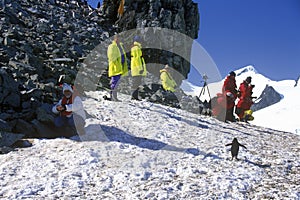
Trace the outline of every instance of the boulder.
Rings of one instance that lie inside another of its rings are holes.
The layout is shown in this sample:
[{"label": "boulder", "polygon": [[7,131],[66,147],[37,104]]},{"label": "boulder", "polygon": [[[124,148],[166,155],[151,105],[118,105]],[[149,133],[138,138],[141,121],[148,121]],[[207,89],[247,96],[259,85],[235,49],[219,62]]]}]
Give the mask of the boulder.
[{"label": "boulder", "polygon": [[22,134],[18,134],[10,132],[0,131],[0,147],[10,147],[12,145],[17,141],[24,137],[24,135]]},{"label": "boulder", "polygon": [[15,123],[14,129],[13,127],[13,132],[17,133],[21,133],[27,137],[35,137],[37,135],[33,125],[29,122],[26,121],[22,119],[16,119],[14,125]]},{"label": "boulder", "polygon": [[12,127],[5,121],[1,119],[0,120],[0,131],[9,132],[13,131],[12,130]]},{"label": "boulder", "polygon": [[35,121],[32,121],[33,126],[37,133],[36,137],[39,138],[48,138],[48,139],[60,137],[66,137],[68,138],[77,135],[76,131],[68,127],[64,127],[60,128],[55,127],[54,124],[50,123],[52,124],[43,123],[37,120],[33,120]]}]

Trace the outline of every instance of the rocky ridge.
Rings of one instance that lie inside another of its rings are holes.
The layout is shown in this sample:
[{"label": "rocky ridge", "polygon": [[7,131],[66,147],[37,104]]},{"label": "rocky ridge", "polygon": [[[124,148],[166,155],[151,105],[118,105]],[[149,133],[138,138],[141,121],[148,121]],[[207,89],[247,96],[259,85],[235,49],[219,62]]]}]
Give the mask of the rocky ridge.
[{"label": "rocky ridge", "polygon": [[47,113],[52,104],[60,98],[61,92],[58,81],[59,75],[68,74],[70,80],[74,79],[81,63],[85,56],[101,41],[107,39],[113,30],[95,10],[90,10],[89,6],[79,1],[72,1],[68,4],[61,1],[32,1],[28,0],[16,1],[11,1],[7,0],[5,4],[0,12],[1,24],[0,28],[2,37],[0,45],[0,81],[1,85],[0,90],[0,98],[1,110],[0,119],[8,123],[12,132],[22,133],[30,137],[39,137],[39,130],[42,130],[43,124],[51,123],[54,117]]},{"label": "rocky ridge", "polygon": [[[26,0],[6,0],[2,6],[0,13],[1,22],[0,27],[1,38],[0,39],[0,103],[1,107],[0,124],[9,128],[0,130],[15,133],[21,133],[28,137],[56,137],[64,134],[53,130],[52,121],[54,116],[49,111],[53,103],[57,101],[61,96],[60,82],[65,75],[65,82],[73,83],[78,71],[82,67],[85,59],[96,46],[107,40],[116,33],[134,28],[153,27],[169,28],[186,34],[196,39],[199,26],[199,17],[197,5],[190,0],[180,2],[167,0],[135,1],[126,1],[124,16],[116,19],[119,1],[111,0],[104,1],[100,9],[94,9],[80,0],[67,1],[59,0],[40,1]],[[176,55],[165,52],[155,57],[146,57],[147,62],[151,59],[161,63],[169,63],[186,78],[190,66]],[[100,81],[107,83],[106,69],[102,69]],[[106,49],[102,49],[94,59],[106,55]],[[50,126],[51,133],[44,130]],[[186,48],[190,48],[190,44],[185,44]],[[104,61],[103,66],[108,66]],[[151,55],[152,50],[147,53]],[[130,18],[126,17],[130,14]],[[176,45],[184,45],[179,43]]]}]

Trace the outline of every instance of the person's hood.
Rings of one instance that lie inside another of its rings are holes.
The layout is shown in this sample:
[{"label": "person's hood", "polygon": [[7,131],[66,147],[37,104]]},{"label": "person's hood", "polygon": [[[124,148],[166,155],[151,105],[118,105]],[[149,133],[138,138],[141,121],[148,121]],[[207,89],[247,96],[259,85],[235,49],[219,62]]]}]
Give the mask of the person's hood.
[{"label": "person's hood", "polygon": [[71,91],[73,94],[73,90],[71,86],[66,83],[64,83],[63,86],[63,92],[67,90]]},{"label": "person's hood", "polygon": [[161,68],[160,73],[164,72],[168,72],[167,71],[166,69],[162,69]]},{"label": "person's hood", "polygon": [[141,43],[137,42],[134,42],[134,46],[137,46],[141,48],[142,47]]}]

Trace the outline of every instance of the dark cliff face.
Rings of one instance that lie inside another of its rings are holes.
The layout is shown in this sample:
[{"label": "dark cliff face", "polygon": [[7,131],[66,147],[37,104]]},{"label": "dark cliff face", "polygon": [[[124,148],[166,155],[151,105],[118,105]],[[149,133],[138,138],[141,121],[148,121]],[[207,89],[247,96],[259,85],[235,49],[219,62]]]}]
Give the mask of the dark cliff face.
[{"label": "dark cliff face", "polygon": [[266,86],[259,98],[256,101],[258,102],[254,104],[251,107],[252,110],[255,111],[259,110],[274,104],[279,102],[281,99],[282,98],[280,94],[271,86],[266,85]]},{"label": "dark cliff face", "polygon": [[[126,0],[122,17],[118,19],[118,9],[120,0],[105,0],[100,9],[93,9],[84,2],[80,0],[67,1],[63,0],[43,0],[39,1],[25,0],[7,0],[1,2],[0,15],[1,20],[0,25],[0,77],[0,119],[10,122],[13,132],[25,130],[32,134],[41,128],[38,123],[51,123],[53,118],[48,111],[50,106],[61,97],[61,90],[58,79],[62,75],[67,75],[70,79],[65,81],[72,83],[84,61],[94,48],[103,42],[107,45],[106,41],[116,33],[131,29],[149,27],[161,27],[175,30],[187,35],[193,39],[197,37],[199,22],[198,6],[190,0],[179,1],[175,0]],[[153,49],[145,49],[145,58],[148,63],[154,62],[163,64],[168,63],[174,67],[183,77],[187,77],[189,70],[189,63],[183,59],[166,51],[161,52]],[[173,38],[170,43],[169,49],[179,46],[186,49],[186,54],[190,55],[191,44],[186,44]],[[102,56],[106,54],[106,48],[102,48]],[[151,43],[145,36],[144,41]],[[100,64],[107,67],[105,62]],[[158,70],[153,71],[154,75]]]},{"label": "dark cliff face", "polygon": [[[183,34],[192,39],[196,39],[198,36],[199,24],[200,18],[198,10],[198,5],[191,0],[126,0],[124,6],[124,12],[120,17],[119,8],[123,1],[117,0],[104,0],[101,12],[106,16],[108,16],[111,21],[117,27],[119,32],[122,32],[134,29],[138,29],[142,30],[148,27],[158,27],[173,30]],[[159,63],[163,64],[167,63],[175,69],[186,79],[190,69],[190,63],[181,56],[170,53],[167,50],[147,49],[144,51],[146,63]],[[164,49],[169,49],[180,48],[184,49],[184,56],[190,58],[192,41],[184,41],[181,39],[166,35],[160,39],[161,41],[152,41],[147,34],[138,31],[135,33],[140,34],[146,47],[148,43],[160,42]],[[154,74],[158,73],[154,70],[148,69]]]},{"label": "dark cliff face", "polygon": [[114,22],[123,30],[127,30],[136,28],[155,27],[167,28],[178,31],[185,34],[194,39],[198,38],[199,22],[199,15],[197,3],[195,3],[191,0],[126,0],[124,6],[124,12],[121,17],[118,17],[118,11],[119,7],[122,2],[119,0],[104,0],[103,3],[101,12],[106,16],[113,22]]}]

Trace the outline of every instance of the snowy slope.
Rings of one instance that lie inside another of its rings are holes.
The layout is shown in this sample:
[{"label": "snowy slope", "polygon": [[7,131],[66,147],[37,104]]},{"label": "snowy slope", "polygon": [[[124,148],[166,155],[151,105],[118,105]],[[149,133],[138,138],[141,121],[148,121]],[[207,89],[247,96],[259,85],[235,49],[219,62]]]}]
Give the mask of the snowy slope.
[{"label": "snowy slope", "polygon": [[287,81],[282,81],[273,83],[272,85],[276,91],[277,91],[284,96],[281,101],[273,105],[263,109],[259,110],[254,113],[256,119],[251,123],[258,125],[267,127],[271,127],[278,130],[288,131],[293,133],[300,134],[300,121],[299,117],[300,107],[300,87],[294,87],[295,81],[289,80],[285,80]]},{"label": "snowy slope", "polygon": [[[300,96],[300,86],[294,87],[295,81],[293,80],[273,81],[266,77],[262,75],[252,66],[248,66],[234,71],[237,75],[236,79],[238,88],[239,84],[249,76],[253,77],[252,78],[252,84],[256,85],[253,91],[253,96],[259,97],[266,85],[272,86],[276,91],[282,95],[283,99],[279,102],[266,108],[259,110],[253,113],[255,120],[250,123],[253,124],[266,127],[289,132],[300,134],[300,121],[297,116],[300,111],[300,104],[299,100]],[[186,81],[182,84],[181,88],[188,91],[187,93],[191,95],[199,95],[199,91],[201,90],[201,87],[194,86]],[[221,87],[219,87],[219,92],[221,91]],[[222,86],[222,82],[218,84]]]},{"label": "snowy slope", "polygon": [[[300,148],[300,136],[244,123],[223,123],[213,118],[193,114],[177,109],[146,102],[129,101],[130,96],[118,95],[123,102],[111,102],[102,100],[103,92],[88,92],[89,98],[84,100],[84,106],[91,117],[87,121],[86,127],[87,135],[81,138],[84,142],[78,142],[66,139],[43,140],[33,139],[33,147],[20,149],[1,156],[0,165],[0,198],[7,199],[124,199],[130,200],[143,199],[300,199],[300,162],[299,158]],[[231,161],[230,148],[224,145],[231,142],[234,137],[238,138],[239,142],[246,145],[247,149],[241,148],[239,154],[240,161]]]}]

